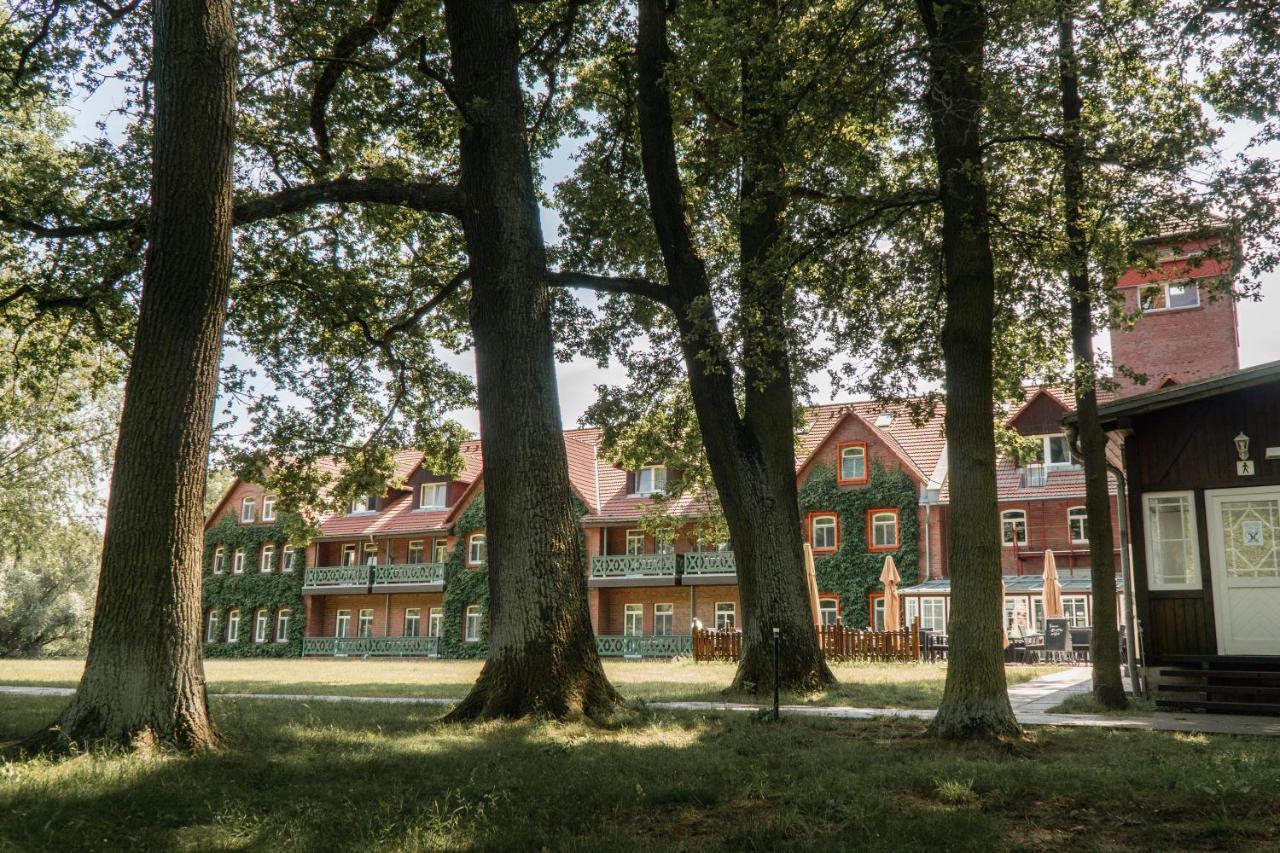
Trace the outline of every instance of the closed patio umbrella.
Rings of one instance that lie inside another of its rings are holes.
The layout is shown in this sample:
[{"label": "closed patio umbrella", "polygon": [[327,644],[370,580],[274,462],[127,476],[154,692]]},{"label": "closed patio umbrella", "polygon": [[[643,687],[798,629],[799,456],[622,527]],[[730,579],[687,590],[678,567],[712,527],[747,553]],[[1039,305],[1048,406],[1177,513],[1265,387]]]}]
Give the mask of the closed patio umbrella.
[{"label": "closed patio umbrella", "polygon": [[896,631],[902,628],[900,613],[900,597],[898,591],[900,576],[892,556],[887,556],[881,573],[880,579],[884,586],[884,631]]},{"label": "closed patio umbrella", "polygon": [[1046,619],[1057,619],[1063,617],[1062,589],[1057,570],[1054,554],[1051,549],[1047,549],[1044,554],[1043,583],[1043,603],[1044,615]]},{"label": "closed patio umbrella", "polygon": [[803,543],[805,571],[812,619],[815,626],[820,624],[820,608],[818,591],[816,579],[816,568],[811,545],[807,542]]}]

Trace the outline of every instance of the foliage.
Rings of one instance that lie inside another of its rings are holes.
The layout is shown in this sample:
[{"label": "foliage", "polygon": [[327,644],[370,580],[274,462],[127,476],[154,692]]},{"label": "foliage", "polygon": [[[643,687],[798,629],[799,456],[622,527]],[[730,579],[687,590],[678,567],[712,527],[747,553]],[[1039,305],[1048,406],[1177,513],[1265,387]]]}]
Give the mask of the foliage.
[{"label": "foliage", "polygon": [[[277,569],[268,575],[259,571],[258,558],[262,546],[269,543],[275,544],[277,561],[289,539],[290,519],[283,513],[271,524],[241,524],[231,513],[207,530],[205,536],[203,591],[203,612],[217,611],[223,638],[226,630],[228,611],[239,608],[241,619],[236,643],[217,642],[205,644],[205,657],[297,657],[301,655],[306,626],[306,607],[301,591],[304,573],[300,568],[286,574]],[[268,642],[254,643],[254,621],[257,609],[267,609],[270,614]],[[275,643],[275,615],[282,607],[291,610],[287,643]],[[244,549],[246,557],[244,574],[236,575],[230,571],[232,555],[238,549]],[[223,574],[212,574],[212,558],[219,545],[225,549]]]},{"label": "foliage", "polygon": [[98,528],[80,521],[70,521],[45,530],[39,543],[11,560],[0,560],[0,655],[74,654],[83,652],[88,637],[101,540]]},{"label": "foliage", "polygon": [[[839,551],[829,556],[815,555],[815,567],[819,591],[838,593],[841,599],[843,624],[852,627],[868,626],[868,593],[880,589],[879,579],[886,556],[893,556],[904,586],[918,581],[919,545],[920,536],[917,514],[917,494],[911,479],[902,471],[890,471],[876,463],[865,488],[837,487],[834,469],[816,464],[799,490],[801,514],[813,511],[833,511],[838,514]],[[888,552],[869,552],[867,548],[866,511],[873,508],[897,508],[899,521],[899,549]]]},{"label": "foliage", "polygon": [[[485,529],[484,494],[479,494],[459,517],[455,525],[457,540],[447,562],[445,572],[444,621],[441,640],[441,656],[449,658],[484,658],[488,652],[488,625],[489,588],[487,567],[470,568],[466,564],[467,538],[470,533]],[[464,642],[464,625],[466,609],[469,605],[479,605],[481,609],[481,640],[473,643]]]}]

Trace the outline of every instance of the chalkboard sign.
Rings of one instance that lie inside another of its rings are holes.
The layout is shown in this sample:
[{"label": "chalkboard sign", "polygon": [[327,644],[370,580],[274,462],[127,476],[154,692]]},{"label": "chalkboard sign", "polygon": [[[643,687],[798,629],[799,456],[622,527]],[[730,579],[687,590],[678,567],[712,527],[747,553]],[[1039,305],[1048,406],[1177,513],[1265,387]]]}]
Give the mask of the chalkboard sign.
[{"label": "chalkboard sign", "polygon": [[1071,645],[1068,619],[1047,619],[1045,625],[1045,651],[1071,651]]}]

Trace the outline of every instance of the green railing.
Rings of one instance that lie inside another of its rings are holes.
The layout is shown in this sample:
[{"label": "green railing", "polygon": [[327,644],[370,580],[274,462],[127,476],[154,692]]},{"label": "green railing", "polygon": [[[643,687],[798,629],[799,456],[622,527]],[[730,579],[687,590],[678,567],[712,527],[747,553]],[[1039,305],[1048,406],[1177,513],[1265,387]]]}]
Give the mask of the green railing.
[{"label": "green railing", "polygon": [[307,568],[304,577],[304,587],[335,587],[368,586],[371,567],[367,565],[348,565],[346,566],[328,566]]},{"label": "green railing", "polygon": [[682,555],[683,564],[682,569],[682,575],[729,575],[736,574],[736,565],[734,553],[728,551],[703,552],[689,553]]},{"label": "green railing", "polygon": [[388,586],[439,583],[443,583],[445,574],[445,563],[420,563],[418,564],[398,564],[383,566],[375,566],[373,572],[373,586]]},{"label": "green railing", "polygon": [[591,578],[668,577],[676,576],[677,556],[673,554],[642,554],[595,556],[591,559]]},{"label": "green railing", "polygon": [[305,637],[303,641],[303,655],[396,656],[421,656],[438,657],[440,653],[440,637]]},{"label": "green railing", "polygon": [[596,635],[596,642],[598,654],[603,657],[682,657],[691,656],[693,652],[693,641],[690,635],[644,635],[634,636],[612,635]]}]

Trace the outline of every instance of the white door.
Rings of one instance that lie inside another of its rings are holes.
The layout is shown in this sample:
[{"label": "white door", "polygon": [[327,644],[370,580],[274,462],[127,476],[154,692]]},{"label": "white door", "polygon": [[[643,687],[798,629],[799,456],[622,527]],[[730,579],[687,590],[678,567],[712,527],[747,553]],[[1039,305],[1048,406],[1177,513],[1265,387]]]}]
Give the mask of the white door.
[{"label": "white door", "polygon": [[1280,487],[1206,491],[1206,497],[1218,649],[1220,654],[1261,655],[1280,655]]}]

